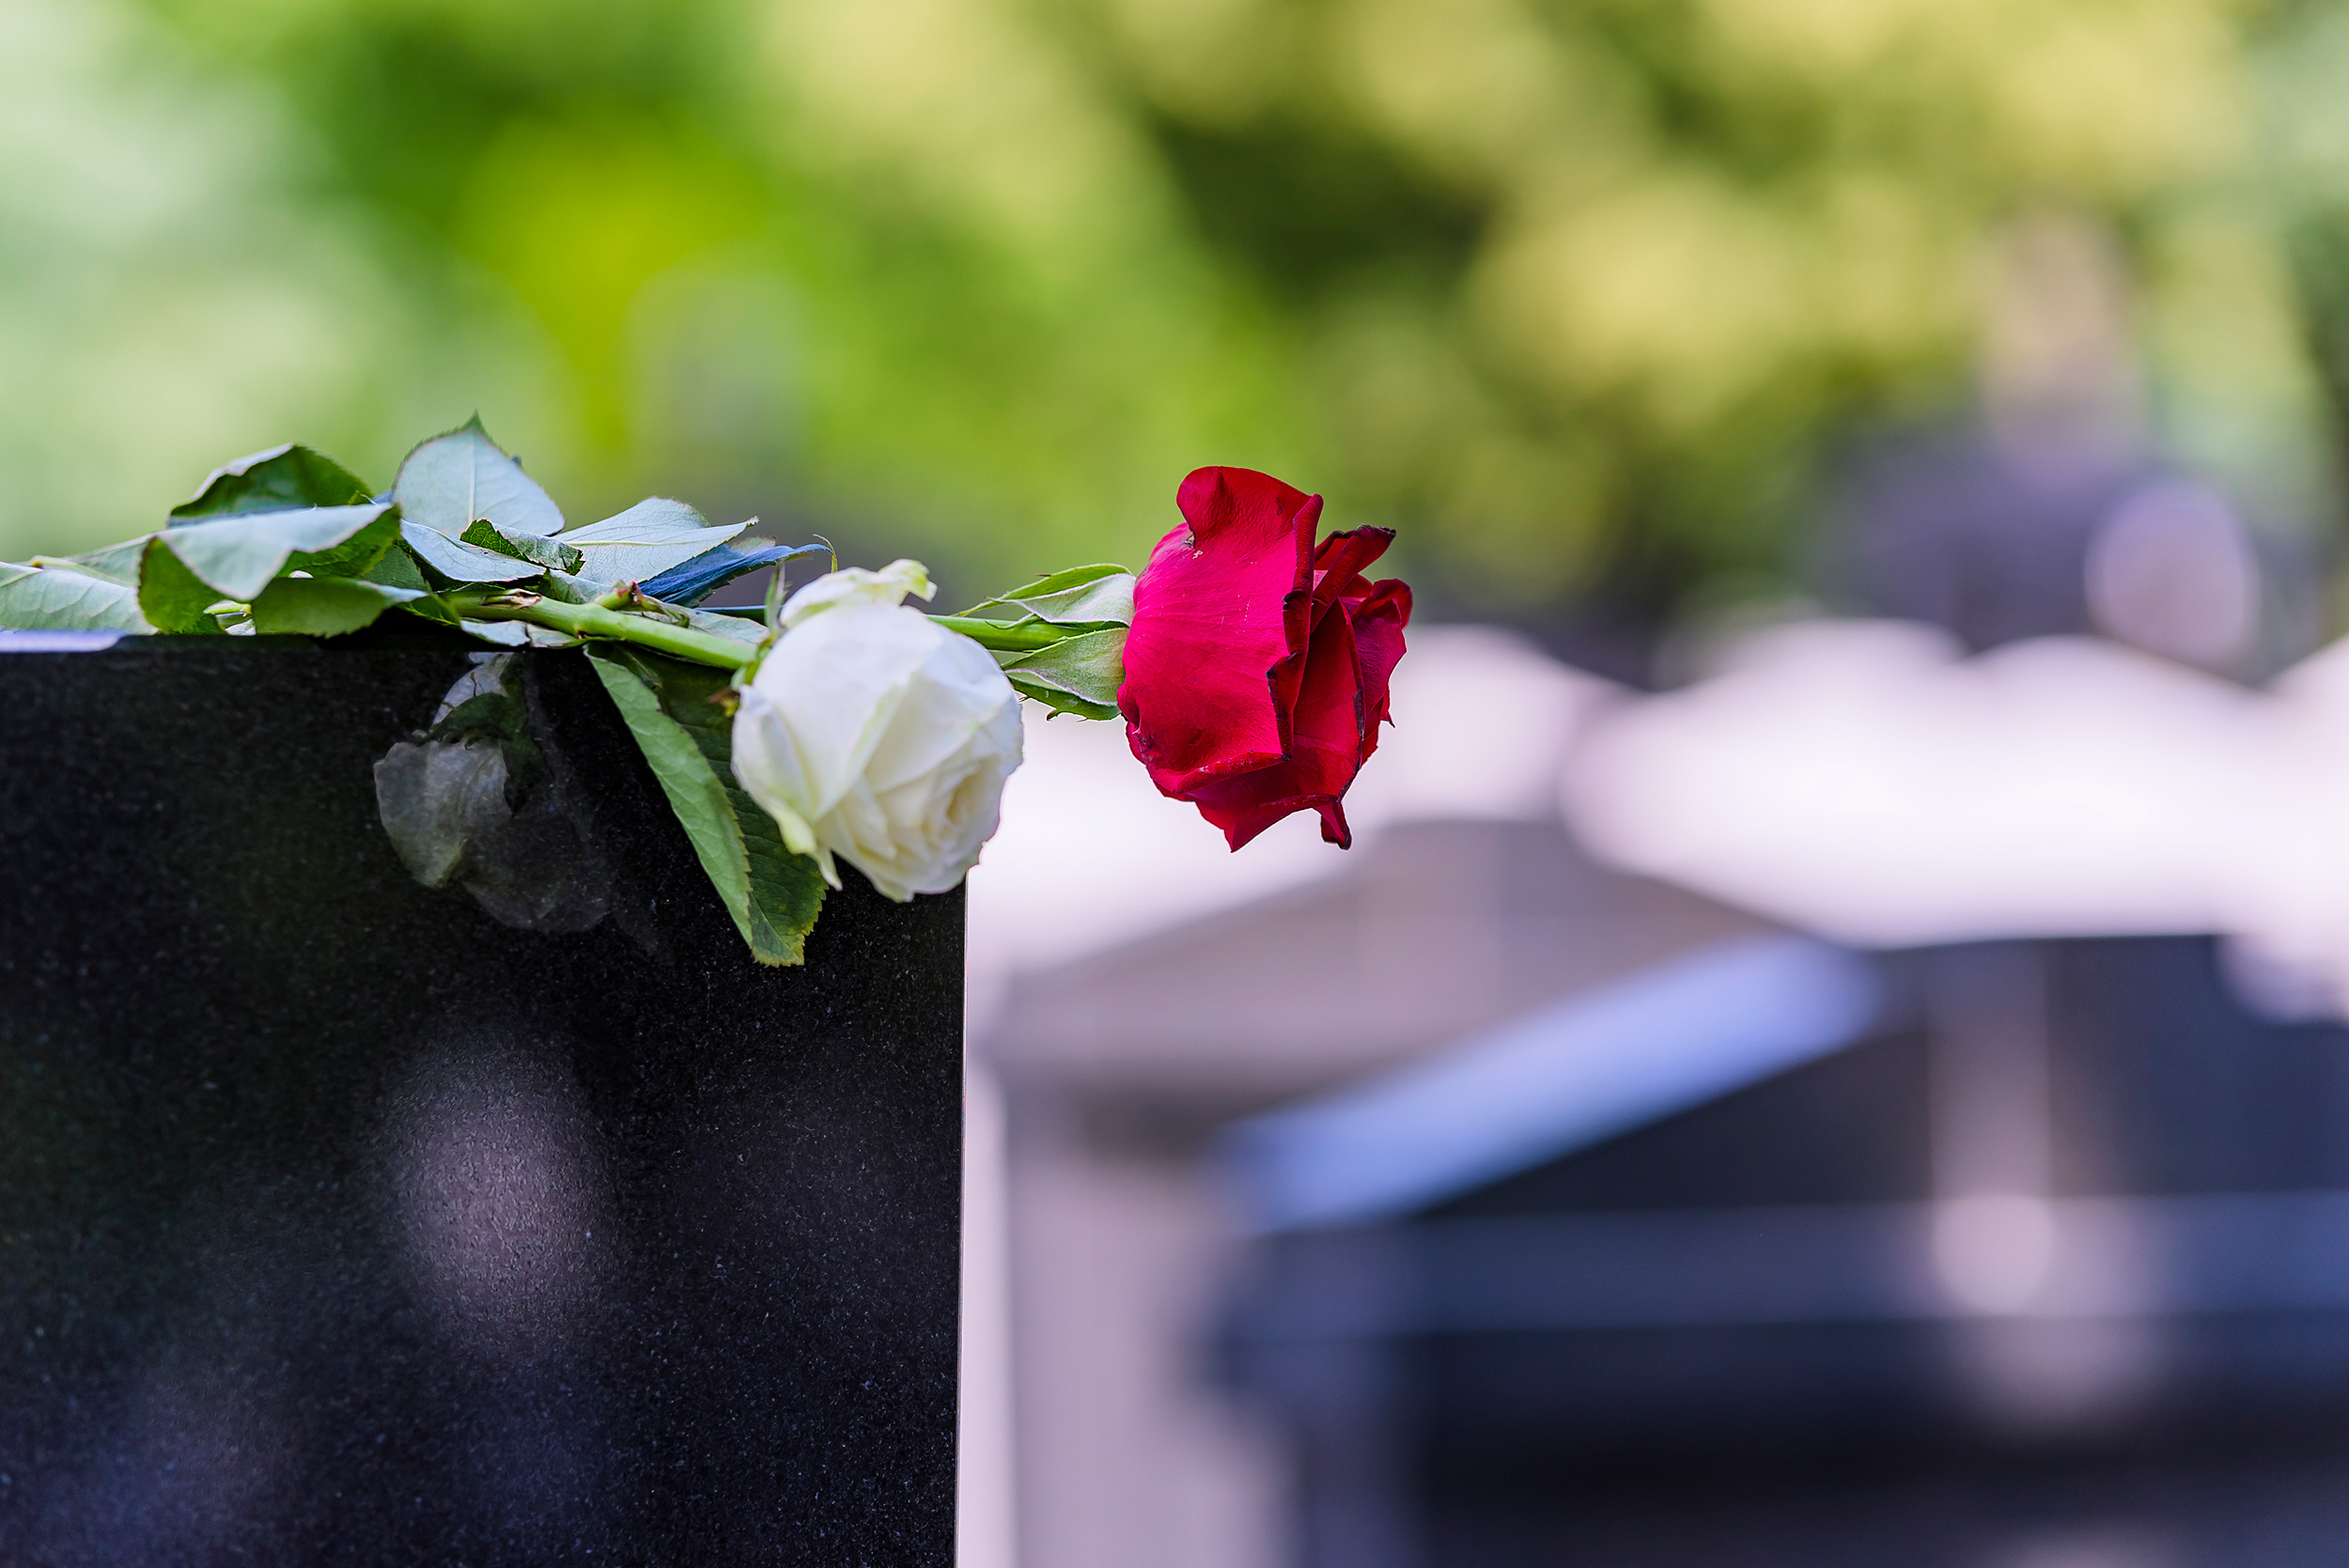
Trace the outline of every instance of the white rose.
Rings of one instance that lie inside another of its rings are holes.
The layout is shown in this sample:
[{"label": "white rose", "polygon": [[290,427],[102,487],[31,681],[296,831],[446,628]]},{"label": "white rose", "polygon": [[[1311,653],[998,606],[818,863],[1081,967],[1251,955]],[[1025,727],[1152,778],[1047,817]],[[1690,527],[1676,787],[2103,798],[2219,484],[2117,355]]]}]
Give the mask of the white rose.
[{"label": "white rose", "polygon": [[855,568],[831,573],[798,591],[783,609],[783,633],[742,694],[733,728],[733,768],[739,783],[777,822],[789,848],[816,859],[830,885],[840,886],[833,856],[845,857],[893,900],[948,890],[959,883],[997,828],[1002,788],[1023,754],[1019,698],[987,651],[897,602],[910,591],[926,598],[933,592],[920,565],[902,560],[878,573]]}]

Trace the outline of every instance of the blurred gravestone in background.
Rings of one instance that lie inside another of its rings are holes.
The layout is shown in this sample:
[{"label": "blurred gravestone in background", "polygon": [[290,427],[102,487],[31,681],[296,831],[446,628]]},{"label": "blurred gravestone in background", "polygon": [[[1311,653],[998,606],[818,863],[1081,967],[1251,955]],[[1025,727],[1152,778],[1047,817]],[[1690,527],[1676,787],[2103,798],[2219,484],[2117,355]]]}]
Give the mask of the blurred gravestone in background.
[{"label": "blurred gravestone in background", "polygon": [[2272,529],[2255,535],[2222,491],[2188,474],[2155,443],[2135,327],[2136,290],[2110,234],[2076,215],[2041,213],[2010,225],[1986,255],[1980,406],[1974,419],[1928,433],[1877,442],[1844,486],[1842,588],[1865,610],[1943,627],[1971,652],[2030,637],[2097,632],[2185,663],[2240,676],[2266,675],[2313,645],[2315,598],[2305,545]]},{"label": "blurred gravestone in background", "polygon": [[[2206,941],[2140,939],[1973,946],[1905,955],[1875,972],[1792,949],[1722,945],[1525,1021],[1516,1041],[1478,1040],[1369,1094],[1334,1095],[1259,1125],[1248,1153],[1272,1228],[1231,1318],[1233,1374],[1280,1412],[1297,1451],[1299,1563],[1323,1565],[1750,1564],[1757,1568],[1994,1568],[2041,1560],[2117,1568],[2293,1568],[2335,1560],[2347,1545],[2349,1214],[2341,1113],[2349,1051],[2341,1028],[2263,1021],[2232,997]],[[1704,1086],[1594,1125],[1593,1101],[1659,1056],[1710,1064]],[[1322,1171],[1387,1168],[1346,1207],[1294,1208],[1306,1151]],[[1757,1016],[1817,1033],[1771,1043],[1752,1035]],[[1487,1063],[1509,1048],[1522,1059],[1505,1079]],[[1511,1103],[1549,1093],[1546,1122]]]}]

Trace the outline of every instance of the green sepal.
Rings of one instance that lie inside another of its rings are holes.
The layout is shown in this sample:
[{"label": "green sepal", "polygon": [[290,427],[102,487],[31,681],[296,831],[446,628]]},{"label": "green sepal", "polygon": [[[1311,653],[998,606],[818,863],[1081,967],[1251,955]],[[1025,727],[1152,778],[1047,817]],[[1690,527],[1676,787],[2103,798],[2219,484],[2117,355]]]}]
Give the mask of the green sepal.
[{"label": "green sepal", "polygon": [[390,586],[355,578],[281,578],[270,583],[251,604],[252,619],[257,633],[288,633],[329,636],[350,633],[372,624],[385,612],[424,598],[422,591]]},{"label": "green sepal", "polygon": [[570,573],[578,573],[584,560],[580,551],[557,540],[526,534],[506,536],[486,520],[476,518],[459,536],[460,541],[481,549],[511,556],[547,569]]},{"label": "green sepal", "polygon": [[1028,682],[1012,674],[1008,681],[1018,694],[1060,712],[1093,721],[1105,721],[1118,718],[1121,712],[1114,705],[1096,703],[1058,689]]},{"label": "green sepal", "polygon": [[1017,626],[1034,620],[1064,627],[1095,629],[1132,624],[1135,577],[1120,565],[1103,563],[1069,568],[1050,574],[957,613],[962,617]]},{"label": "green sepal", "polygon": [[1116,692],[1124,678],[1123,650],[1128,630],[1122,626],[1072,635],[1047,648],[1027,652],[990,650],[1016,690],[1056,709],[1098,721],[1117,717]]},{"label": "green sepal", "polygon": [[303,445],[285,444],[240,458],[214,470],[194,498],[172,508],[168,515],[173,522],[240,513],[363,504],[370,499],[369,487],[337,463]]},{"label": "green sepal", "polygon": [[757,962],[767,965],[797,965],[822,906],[826,886],[814,860],[789,852],[774,821],[736,784],[731,767],[731,720],[714,699],[729,685],[728,672],[627,648],[591,645],[588,655],[667,797],[709,878]]}]

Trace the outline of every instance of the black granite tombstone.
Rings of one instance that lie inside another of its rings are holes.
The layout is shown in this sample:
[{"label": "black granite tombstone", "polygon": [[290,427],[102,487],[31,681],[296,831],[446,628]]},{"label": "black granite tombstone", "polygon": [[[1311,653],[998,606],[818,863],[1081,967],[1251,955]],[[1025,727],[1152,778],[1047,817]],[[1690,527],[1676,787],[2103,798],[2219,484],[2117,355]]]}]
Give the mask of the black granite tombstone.
[{"label": "black granite tombstone", "polygon": [[534,724],[567,788],[556,871],[585,879],[589,907],[537,924],[480,888],[420,886],[379,820],[376,765],[424,724],[480,655],[426,635],[318,644],[280,639],[132,640],[103,652],[0,652],[0,1536],[5,1563],[945,1563],[953,1552],[960,1110],[961,898],[887,903],[849,873],[795,970],[754,966],[591,672],[575,652],[525,653]]}]

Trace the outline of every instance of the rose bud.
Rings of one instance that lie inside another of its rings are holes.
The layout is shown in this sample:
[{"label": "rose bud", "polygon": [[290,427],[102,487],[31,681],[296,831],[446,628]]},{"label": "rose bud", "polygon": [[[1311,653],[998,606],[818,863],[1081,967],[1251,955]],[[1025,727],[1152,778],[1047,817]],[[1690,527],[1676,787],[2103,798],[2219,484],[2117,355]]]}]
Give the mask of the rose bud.
[{"label": "rose bud", "polygon": [[961,881],[996,829],[1003,783],[1022,759],[1019,698],[988,651],[898,602],[909,592],[930,597],[927,576],[919,563],[901,561],[879,572],[852,568],[828,574],[798,591],[781,611],[782,635],[741,696],[732,730],[732,765],[739,783],[777,821],[788,848],[815,859],[831,886],[841,886],[832,857],[846,858],[892,900],[950,890]]},{"label": "rose bud", "polygon": [[1196,470],[1182,482],[1176,501],[1186,522],[1160,539],[1138,582],[1118,702],[1132,750],[1163,795],[1193,802],[1236,850],[1282,817],[1308,807],[1319,814],[1326,841],[1351,846],[1341,800],[1377,742],[1377,725],[1389,717],[1389,675],[1403,654],[1412,598],[1402,581],[1365,582],[1361,573],[1389,547],[1392,530],[1361,527],[1314,543],[1323,501],[1253,470],[1217,467]]}]

